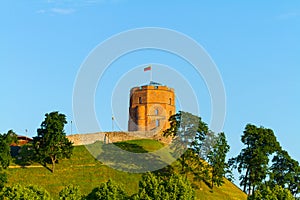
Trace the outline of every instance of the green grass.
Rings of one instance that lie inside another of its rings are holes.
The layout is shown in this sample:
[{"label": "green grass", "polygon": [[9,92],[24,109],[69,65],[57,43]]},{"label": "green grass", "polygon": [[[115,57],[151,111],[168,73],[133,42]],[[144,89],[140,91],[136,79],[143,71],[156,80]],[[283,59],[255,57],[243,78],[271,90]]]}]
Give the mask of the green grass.
[{"label": "green grass", "polygon": [[144,153],[151,152],[155,151],[164,147],[164,145],[163,144],[156,141],[157,140],[144,139],[142,140],[130,140],[128,141],[115,143],[117,146],[124,150],[136,153]]},{"label": "green grass", "polygon": [[204,183],[203,182],[197,183],[197,185],[199,189],[197,190],[196,191],[196,197],[197,199],[206,200],[216,199],[219,200],[245,200],[247,199],[247,195],[244,193],[236,186],[229,181],[225,179],[224,181],[225,181],[224,185],[220,187],[214,187],[213,191]]},{"label": "green grass", "polygon": [[[66,159],[60,160],[58,164],[56,164],[56,169],[55,173],[51,173],[47,168],[43,167],[36,163],[34,163],[30,166],[39,166],[32,168],[14,168],[8,169],[9,177],[9,186],[18,183],[23,185],[32,184],[41,186],[48,190],[55,199],[57,199],[59,191],[65,186],[69,184],[73,184],[79,186],[83,194],[87,194],[101,183],[111,179],[122,185],[129,195],[136,193],[138,190],[138,183],[141,178],[142,174],[131,173],[115,170],[104,165],[93,157],[85,146],[76,146],[74,149],[73,155],[71,159]],[[211,190],[204,182],[193,182],[197,186],[196,195],[197,199],[217,199],[215,200],[233,199],[246,200],[246,195],[230,182],[225,179],[225,184],[220,188],[215,187],[213,193]],[[115,144],[122,149],[136,153],[141,153],[153,151],[161,149],[164,145],[155,140],[135,140],[131,141],[121,142]],[[89,147],[89,150],[93,149],[93,151],[101,154],[101,143],[97,145],[93,145]]]}]

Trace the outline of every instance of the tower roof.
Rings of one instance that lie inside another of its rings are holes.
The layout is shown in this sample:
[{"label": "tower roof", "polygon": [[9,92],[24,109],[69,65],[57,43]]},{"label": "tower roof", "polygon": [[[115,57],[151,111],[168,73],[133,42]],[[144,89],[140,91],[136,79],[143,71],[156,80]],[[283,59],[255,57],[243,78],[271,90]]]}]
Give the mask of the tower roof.
[{"label": "tower roof", "polygon": [[162,86],[162,84],[157,82],[151,81],[150,82],[150,83],[144,86],[150,85],[153,86]]}]

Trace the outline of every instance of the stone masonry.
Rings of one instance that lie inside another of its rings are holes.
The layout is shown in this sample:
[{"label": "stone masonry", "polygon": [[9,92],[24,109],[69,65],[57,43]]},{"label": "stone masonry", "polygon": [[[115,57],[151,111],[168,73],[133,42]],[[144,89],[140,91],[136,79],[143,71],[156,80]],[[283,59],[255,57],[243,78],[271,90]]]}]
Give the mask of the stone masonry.
[{"label": "stone masonry", "polygon": [[168,143],[170,139],[164,138],[161,136],[156,135],[156,132],[146,131],[135,131],[133,132],[103,132],[84,134],[76,134],[67,136],[67,137],[75,146],[80,145],[85,145],[94,143],[98,141],[100,141],[106,143],[111,143],[130,140],[141,139],[155,139],[165,143]]}]

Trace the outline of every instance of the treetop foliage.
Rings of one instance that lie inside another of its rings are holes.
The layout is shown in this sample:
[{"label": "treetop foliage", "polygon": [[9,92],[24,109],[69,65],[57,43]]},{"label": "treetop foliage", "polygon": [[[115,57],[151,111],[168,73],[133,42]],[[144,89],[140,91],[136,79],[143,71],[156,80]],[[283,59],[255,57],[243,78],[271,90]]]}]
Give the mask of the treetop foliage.
[{"label": "treetop foliage", "polygon": [[10,151],[10,144],[17,141],[17,135],[11,130],[8,131],[8,132],[4,134],[0,134],[0,171],[1,169],[5,169],[9,166],[11,158]]},{"label": "treetop foliage", "polygon": [[114,181],[110,180],[109,181],[105,183],[101,183],[99,187],[94,188],[92,192],[88,195],[86,199],[89,200],[96,200],[94,199],[101,200],[112,200],[116,199],[121,200],[125,200],[129,199],[129,198],[121,186],[115,183]]},{"label": "treetop foliage", "polygon": [[41,160],[45,162],[48,159],[50,159],[52,164],[52,172],[54,172],[55,164],[59,159],[64,158],[69,158],[72,154],[73,147],[71,142],[67,139],[66,134],[64,130],[64,125],[67,123],[65,115],[57,112],[53,112],[45,114],[45,120],[41,124],[41,128],[37,129],[37,133],[38,133],[37,137],[34,137],[34,146]]},{"label": "treetop foliage", "polygon": [[29,199],[40,200],[51,200],[50,194],[44,189],[38,186],[30,185],[26,186],[22,186],[18,184],[10,187],[5,187],[0,195],[0,200],[2,196],[2,199],[15,200],[25,200]]},{"label": "treetop foliage", "polygon": [[82,195],[80,190],[78,186],[75,186],[71,184],[62,189],[59,193],[59,199],[62,200],[81,200],[83,199],[83,195]]},{"label": "treetop foliage", "polygon": [[291,193],[288,189],[285,189],[278,185],[273,186],[275,187],[270,188],[269,186],[265,185],[261,185],[255,190],[253,194],[248,197],[248,200],[293,200],[295,199]]},{"label": "treetop foliage", "polygon": [[[286,191],[295,196],[299,194],[300,184],[300,170],[299,163],[291,158],[285,150],[283,150],[276,138],[274,132],[270,129],[262,127],[257,127],[251,124],[247,124],[244,133],[241,138],[241,140],[245,146],[237,157],[230,159],[229,163],[232,167],[237,169],[240,174],[240,185],[243,186],[243,191],[248,193],[248,195],[252,197],[248,199],[288,199],[290,198]],[[283,194],[288,196],[281,197]],[[271,159],[271,165],[269,164]]]},{"label": "treetop foliage", "polygon": [[175,174],[173,174],[169,177],[161,177],[148,172],[148,173],[144,174],[139,184],[139,190],[138,194],[133,197],[133,199],[152,200],[191,200],[195,199],[194,195],[194,191],[189,181],[185,177]]}]

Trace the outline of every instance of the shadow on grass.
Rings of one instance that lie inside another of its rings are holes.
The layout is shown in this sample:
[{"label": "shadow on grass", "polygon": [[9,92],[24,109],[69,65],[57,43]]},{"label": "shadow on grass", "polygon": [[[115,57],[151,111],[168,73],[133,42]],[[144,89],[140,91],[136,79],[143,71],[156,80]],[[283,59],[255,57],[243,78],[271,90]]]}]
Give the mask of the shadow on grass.
[{"label": "shadow on grass", "polygon": [[27,144],[29,145],[19,146],[12,146],[11,148],[11,152],[13,159],[14,157],[13,161],[14,163],[22,168],[25,168],[30,166],[35,163],[38,164],[42,165],[43,167],[51,172],[52,172],[52,169],[47,166],[47,164],[52,164],[50,159],[45,159],[44,161],[40,161],[40,160],[36,154],[36,153],[32,145],[31,144]]},{"label": "shadow on grass", "polygon": [[168,164],[164,160],[164,155],[162,152],[161,154],[154,152],[150,152],[146,151],[143,147],[137,144],[128,143],[124,142],[120,142],[112,144],[103,144],[103,142],[97,142],[90,145],[86,145],[86,147],[93,156],[106,165],[117,170],[122,171],[133,173],[143,173],[149,171],[154,171],[166,167]]},{"label": "shadow on grass", "polygon": [[113,144],[126,151],[127,151],[135,153],[145,153],[149,152],[145,150],[142,146],[135,144],[123,142],[117,142],[119,143],[115,143]]},{"label": "shadow on grass", "polygon": [[[53,173],[53,172],[52,168],[48,167],[48,165],[51,165],[52,167],[52,163],[49,157],[48,159],[44,159],[44,160],[39,162],[43,167],[52,173]],[[58,162],[59,161],[56,161],[56,165]]]}]

